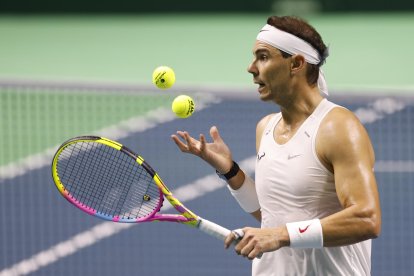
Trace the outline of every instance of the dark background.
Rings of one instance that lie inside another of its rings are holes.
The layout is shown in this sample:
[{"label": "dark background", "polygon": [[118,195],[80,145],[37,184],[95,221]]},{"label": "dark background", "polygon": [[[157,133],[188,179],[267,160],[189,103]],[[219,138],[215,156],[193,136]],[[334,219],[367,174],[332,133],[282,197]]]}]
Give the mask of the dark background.
[{"label": "dark background", "polygon": [[146,13],[151,12],[158,13],[163,12],[167,13],[176,12],[270,12],[274,7],[283,2],[293,5],[313,4],[318,10],[324,12],[354,12],[361,11],[366,12],[370,11],[374,12],[397,11],[406,11],[414,9],[414,1],[406,0],[396,0],[392,1],[386,0],[369,1],[357,0],[312,0],[292,1],[272,0],[239,1],[233,0],[224,1],[220,0],[200,1],[187,0],[173,1],[150,1],[128,0],[67,0],[62,1],[48,0],[38,0],[34,1],[26,0],[9,0],[0,2],[0,13],[70,13],[74,12],[81,13]]}]

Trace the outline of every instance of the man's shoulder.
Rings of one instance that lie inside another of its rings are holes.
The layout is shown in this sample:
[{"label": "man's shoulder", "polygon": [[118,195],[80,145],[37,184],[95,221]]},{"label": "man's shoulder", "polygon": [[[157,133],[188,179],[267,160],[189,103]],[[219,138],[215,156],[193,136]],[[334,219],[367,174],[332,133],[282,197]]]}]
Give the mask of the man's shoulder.
[{"label": "man's shoulder", "polygon": [[369,138],[363,125],[357,116],[351,111],[342,107],[338,106],[331,109],[322,121],[318,133],[318,140],[322,142],[321,144],[328,148],[338,149],[337,146],[340,145],[344,147],[358,141],[361,139]]},{"label": "man's shoulder", "polygon": [[270,114],[269,114],[265,116],[261,119],[259,120],[257,124],[257,128],[258,130],[263,129],[267,126],[274,116],[276,116],[280,113],[272,113]]},{"label": "man's shoulder", "polygon": [[325,128],[333,130],[337,128],[342,128],[347,124],[357,125],[361,125],[361,123],[358,117],[351,111],[343,106],[335,105],[326,115],[324,119],[322,120],[321,125],[322,128]]}]

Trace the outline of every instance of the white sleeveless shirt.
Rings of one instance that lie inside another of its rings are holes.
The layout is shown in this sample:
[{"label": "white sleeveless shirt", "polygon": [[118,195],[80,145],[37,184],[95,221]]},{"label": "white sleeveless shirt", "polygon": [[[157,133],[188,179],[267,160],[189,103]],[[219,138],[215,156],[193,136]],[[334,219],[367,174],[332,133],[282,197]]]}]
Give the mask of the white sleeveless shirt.
[{"label": "white sleeveless shirt", "polygon": [[[276,126],[281,119],[281,113],[275,114],[270,120],[263,133],[256,161],[255,185],[261,208],[262,220],[261,227],[266,228],[284,225],[289,222],[293,222],[317,218],[321,219],[342,209],[336,193],[333,174],[323,166],[317,156],[315,146],[316,137],[321,121],[336,105],[324,99],[304,122],[289,141],[281,145],[276,143],[273,134]],[[325,247],[321,249],[296,249],[284,247],[276,251],[263,254],[262,258],[253,260],[252,274],[256,276],[293,275],[370,275],[371,239],[351,245],[339,247]]]}]

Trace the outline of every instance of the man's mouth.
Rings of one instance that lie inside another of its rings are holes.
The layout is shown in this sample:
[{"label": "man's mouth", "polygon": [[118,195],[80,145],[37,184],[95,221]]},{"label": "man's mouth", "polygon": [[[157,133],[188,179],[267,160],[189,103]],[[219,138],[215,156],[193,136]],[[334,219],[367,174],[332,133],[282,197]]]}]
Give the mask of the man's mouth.
[{"label": "man's mouth", "polygon": [[259,93],[265,86],[266,85],[262,82],[257,81],[253,82],[259,86],[258,89]]}]

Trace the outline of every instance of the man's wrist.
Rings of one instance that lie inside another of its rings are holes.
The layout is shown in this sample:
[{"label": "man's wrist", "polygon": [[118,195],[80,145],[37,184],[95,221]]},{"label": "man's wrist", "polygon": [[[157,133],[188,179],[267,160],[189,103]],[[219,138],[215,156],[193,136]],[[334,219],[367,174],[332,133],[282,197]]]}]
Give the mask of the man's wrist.
[{"label": "man's wrist", "polygon": [[312,219],[314,220],[300,221],[296,222],[286,223],[286,227],[289,235],[290,247],[295,248],[323,248],[323,232],[321,223],[319,219]]},{"label": "man's wrist", "polygon": [[280,243],[281,247],[286,247],[290,246],[290,239],[288,230],[286,226],[283,226],[282,228],[281,226]]},{"label": "man's wrist", "polygon": [[231,180],[227,186],[230,192],[239,204],[242,209],[249,213],[255,212],[260,209],[260,206],[257,195],[254,182],[248,175],[244,174],[241,169],[239,174]]},{"label": "man's wrist", "polygon": [[238,165],[234,160],[232,166],[229,171],[225,173],[220,173],[217,169],[216,171],[217,175],[221,178],[226,181],[230,180],[232,178],[237,175],[237,174],[240,170],[239,166]]}]

